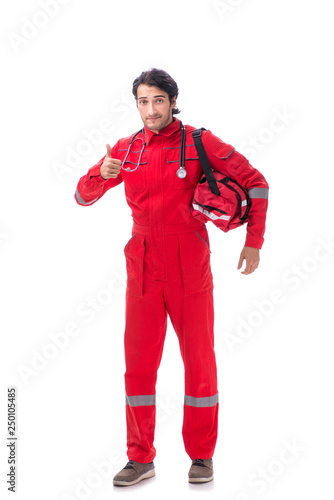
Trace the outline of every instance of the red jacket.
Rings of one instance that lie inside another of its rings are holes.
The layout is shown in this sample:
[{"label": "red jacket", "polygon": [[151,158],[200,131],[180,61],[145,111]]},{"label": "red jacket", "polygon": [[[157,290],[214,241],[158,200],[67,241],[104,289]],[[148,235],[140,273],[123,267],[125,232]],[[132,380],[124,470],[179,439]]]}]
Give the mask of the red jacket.
[{"label": "red jacket", "polygon": [[[100,168],[105,156],[79,180],[75,196],[77,203],[84,206],[91,205],[97,201],[110,189],[124,181],[126,200],[132,211],[133,221],[144,226],[176,224],[186,223],[194,219],[190,213],[193,192],[203,171],[191,135],[195,128],[186,124],[186,140],[185,163],[187,175],[183,180],[176,176],[176,172],[179,167],[180,145],[181,133],[179,120],[174,116],[174,121],[157,134],[145,127],[145,138],[141,131],[134,142],[123,168],[135,169],[140,158],[140,165],[133,173],[122,169],[117,178],[103,179],[100,174]],[[268,200],[268,185],[262,174],[249,164],[248,160],[230,145],[224,142],[207,130],[202,133],[203,143],[212,168],[234,179],[247,190],[252,200],[247,227],[245,246],[261,248],[264,240],[265,223]],[[131,136],[118,140],[112,149],[111,156],[123,161],[126,155]],[[140,156],[145,139],[146,145]]]}]

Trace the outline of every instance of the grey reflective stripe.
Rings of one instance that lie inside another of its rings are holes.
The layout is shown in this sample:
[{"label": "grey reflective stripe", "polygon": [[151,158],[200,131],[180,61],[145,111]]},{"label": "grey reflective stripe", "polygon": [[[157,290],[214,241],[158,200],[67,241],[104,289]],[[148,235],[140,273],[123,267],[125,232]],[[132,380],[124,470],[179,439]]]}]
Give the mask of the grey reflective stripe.
[{"label": "grey reflective stripe", "polygon": [[202,213],[208,217],[213,220],[217,220],[219,219],[224,220],[228,220],[232,217],[228,215],[224,215],[218,216],[213,213],[194,203],[192,205],[194,209]]},{"label": "grey reflective stripe", "polygon": [[81,204],[86,205],[90,205],[94,203],[94,202],[98,200],[99,197],[98,197],[93,200],[89,202],[85,202],[81,197],[79,192],[77,188],[76,191],[76,195],[77,199]]},{"label": "grey reflective stripe", "polygon": [[155,394],[153,395],[147,395],[127,396],[126,394],[126,404],[133,407],[136,406],[144,406],[155,405],[156,403],[156,396]]},{"label": "grey reflective stripe", "polygon": [[202,397],[198,398],[185,395],[184,402],[185,405],[197,407],[210,407],[215,406],[218,402],[218,392],[216,395],[209,397]]},{"label": "grey reflective stripe", "polygon": [[250,198],[255,198],[268,199],[268,195],[269,191],[267,188],[253,188],[248,191]]},{"label": "grey reflective stripe", "polygon": [[216,155],[220,158],[218,159],[222,159],[223,160],[228,158],[235,150],[235,147],[227,156],[223,157]]}]

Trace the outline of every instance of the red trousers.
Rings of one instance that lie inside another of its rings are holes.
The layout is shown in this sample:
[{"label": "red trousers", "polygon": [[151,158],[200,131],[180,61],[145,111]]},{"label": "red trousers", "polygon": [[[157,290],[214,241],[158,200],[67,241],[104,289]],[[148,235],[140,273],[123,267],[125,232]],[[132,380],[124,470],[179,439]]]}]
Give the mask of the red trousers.
[{"label": "red trousers", "polygon": [[213,283],[210,262],[210,247],[206,225],[195,221],[190,223],[154,227],[134,225],[131,238],[124,249],[127,269],[126,314],[124,343],[126,368],[125,376],[128,459],[144,463],[152,461],[157,453],[154,446],[155,418],[155,387],[165,339],[168,314],[178,338],[185,371],[184,415],[182,433],[185,449],[191,459],[199,458],[207,459],[213,456],[217,438],[218,416],[218,396],[216,363],[214,349],[214,326]]}]

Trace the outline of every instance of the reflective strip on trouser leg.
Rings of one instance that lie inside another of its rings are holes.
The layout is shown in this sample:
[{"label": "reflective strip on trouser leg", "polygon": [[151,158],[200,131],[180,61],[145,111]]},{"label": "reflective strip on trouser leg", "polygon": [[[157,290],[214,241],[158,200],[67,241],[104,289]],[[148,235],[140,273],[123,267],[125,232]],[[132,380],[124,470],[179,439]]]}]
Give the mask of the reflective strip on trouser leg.
[{"label": "reflective strip on trouser leg", "polygon": [[143,463],[152,461],[155,454],[155,449],[153,445],[155,427],[156,405],[155,407],[156,397],[154,393],[153,395],[142,395],[130,396],[126,395],[126,414],[128,426],[127,442],[131,456],[128,456],[130,460],[142,461]]},{"label": "reflective strip on trouser leg", "polygon": [[153,395],[148,395],[128,396],[126,394],[126,404],[133,407],[140,406],[146,406],[155,405],[156,403],[156,398],[155,394]]},{"label": "reflective strip on trouser leg", "polygon": [[201,457],[207,459],[212,458],[217,438],[218,409],[219,409],[218,393],[210,397],[193,397],[185,395],[184,402],[184,414],[183,435],[185,442],[187,452],[192,459]]},{"label": "reflective strip on trouser leg", "polygon": [[216,395],[209,397],[202,397],[198,398],[185,395],[184,402],[185,405],[196,407],[202,407],[200,408],[206,407],[210,407],[215,406],[218,402],[218,392]]}]

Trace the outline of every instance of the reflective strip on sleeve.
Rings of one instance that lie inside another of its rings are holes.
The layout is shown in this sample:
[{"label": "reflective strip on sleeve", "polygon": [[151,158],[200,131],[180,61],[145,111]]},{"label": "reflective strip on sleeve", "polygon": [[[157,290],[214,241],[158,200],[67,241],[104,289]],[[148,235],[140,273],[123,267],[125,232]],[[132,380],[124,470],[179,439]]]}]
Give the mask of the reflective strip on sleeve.
[{"label": "reflective strip on sleeve", "polygon": [[81,197],[79,192],[77,188],[76,191],[76,195],[77,199],[81,204],[86,205],[90,205],[94,203],[94,202],[98,200],[99,197],[98,197],[93,200],[89,202],[85,202]]},{"label": "reflective strip on sleeve", "polygon": [[153,395],[145,395],[127,396],[126,394],[126,404],[132,407],[139,406],[146,406],[155,405],[156,403],[156,396],[155,394]]},{"label": "reflective strip on sleeve", "polygon": [[216,395],[209,397],[202,397],[198,398],[185,395],[184,402],[185,405],[196,407],[210,407],[215,406],[218,402],[218,392]]},{"label": "reflective strip on sleeve", "polygon": [[248,192],[250,198],[257,198],[264,199],[268,199],[268,195],[269,191],[267,188],[251,188]]}]

